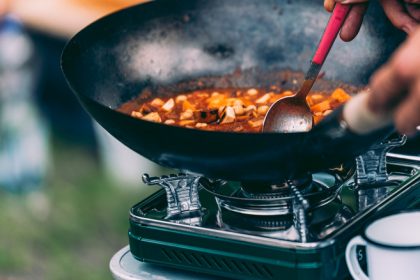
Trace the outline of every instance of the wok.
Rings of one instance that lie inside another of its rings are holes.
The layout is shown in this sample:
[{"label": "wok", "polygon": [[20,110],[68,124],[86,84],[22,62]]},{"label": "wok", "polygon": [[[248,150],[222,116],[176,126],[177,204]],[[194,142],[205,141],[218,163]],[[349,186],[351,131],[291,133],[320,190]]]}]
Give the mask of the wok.
[{"label": "wok", "polygon": [[[271,133],[257,134],[214,132],[196,130],[159,124],[132,118],[116,110],[121,104],[134,98],[141,92],[147,97],[175,95],[182,91],[208,87],[265,87],[277,82],[285,86],[296,86],[295,78],[300,79],[293,71],[305,70],[329,16],[323,9],[322,1],[240,0],[162,0],[135,6],[104,17],[84,29],[69,42],[62,55],[62,69],[69,84],[85,108],[97,122],[123,143],[138,153],[163,166],[204,174],[209,177],[231,180],[277,182],[310,171],[327,167],[348,160],[367,149],[374,142],[380,140],[384,132],[369,138],[354,136],[336,141],[319,129],[308,133],[280,134]],[[343,82],[359,87],[366,84],[372,72],[386,60],[404,36],[392,27],[375,1],[370,7],[362,29],[357,39],[350,43],[337,42],[324,67],[326,81],[317,82],[317,87],[332,88]]]}]

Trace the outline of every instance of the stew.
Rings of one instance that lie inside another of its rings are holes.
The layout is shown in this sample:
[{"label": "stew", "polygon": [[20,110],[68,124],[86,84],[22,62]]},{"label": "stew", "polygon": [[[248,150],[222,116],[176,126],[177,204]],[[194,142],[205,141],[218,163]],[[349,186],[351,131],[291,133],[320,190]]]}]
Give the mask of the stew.
[{"label": "stew", "polygon": [[[261,132],[264,118],[269,108],[274,102],[283,97],[293,95],[292,91],[283,91],[274,87],[269,90],[251,88],[249,89],[222,89],[202,90],[181,94],[171,98],[155,98],[146,102],[140,103],[136,100],[131,101],[124,104],[119,108],[119,111],[129,114],[133,117],[148,121],[184,127],[214,131],[251,132]],[[352,97],[342,89],[337,87],[332,93],[320,92],[313,92],[308,95],[307,101],[313,113],[315,125],[320,121],[337,107],[349,100]]]}]

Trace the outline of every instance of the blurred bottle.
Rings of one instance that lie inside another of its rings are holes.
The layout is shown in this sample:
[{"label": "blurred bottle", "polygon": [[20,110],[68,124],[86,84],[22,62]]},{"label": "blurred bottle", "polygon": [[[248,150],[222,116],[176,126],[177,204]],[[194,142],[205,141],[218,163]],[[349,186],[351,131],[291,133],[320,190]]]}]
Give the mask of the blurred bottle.
[{"label": "blurred bottle", "polygon": [[97,138],[98,139],[100,159],[103,167],[109,179],[112,179],[116,185],[122,188],[138,188],[138,186],[144,186],[141,179],[142,174],[147,173],[153,176],[160,176],[163,174],[173,173],[177,171],[171,171],[160,166],[139,155],[117,140],[103,128],[98,123],[94,122],[94,127]]},{"label": "blurred bottle", "polygon": [[38,111],[34,101],[34,94],[36,83],[36,66],[33,46],[19,21],[12,16],[8,15],[0,19],[0,188],[15,192],[27,191],[37,189],[42,186],[46,175],[49,151],[48,134],[45,124]]}]

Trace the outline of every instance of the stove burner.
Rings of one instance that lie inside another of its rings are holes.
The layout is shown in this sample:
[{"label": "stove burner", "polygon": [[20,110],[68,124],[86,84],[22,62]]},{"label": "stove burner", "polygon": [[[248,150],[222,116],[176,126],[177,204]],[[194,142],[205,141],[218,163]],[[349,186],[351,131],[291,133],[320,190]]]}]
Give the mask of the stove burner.
[{"label": "stove burner", "polygon": [[259,199],[276,198],[290,196],[290,190],[289,185],[292,184],[297,187],[299,191],[303,191],[307,188],[311,186],[312,182],[312,175],[308,173],[304,175],[299,177],[296,179],[291,180],[278,184],[267,184],[255,182],[242,182],[241,185],[242,191],[244,196],[250,198],[261,198]]},{"label": "stove burner", "polygon": [[[248,212],[254,209],[265,210],[273,209],[279,206],[282,206],[296,198],[290,187],[282,187],[281,192],[267,193],[250,193],[244,190],[243,184],[235,182],[229,182],[220,180],[212,182],[206,179],[202,179],[201,183],[205,190],[209,192],[222,202],[226,203],[228,205],[238,207]],[[312,179],[308,185],[302,185],[298,187],[293,184],[293,181],[287,183],[296,187],[296,188],[306,200],[307,198],[313,208],[336,196],[340,182],[334,175],[327,173],[317,173],[312,176]]]},{"label": "stove burner", "polygon": [[[305,180],[303,185],[295,186],[293,180],[281,185],[263,186],[261,189],[272,192],[249,193],[249,185],[220,181],[203,185],[206,190],[214,195],[218,206],[218,223],[221,228],[240,230],[264,232],[269,232],[284,231],[294,227],[294,232],[298,232],[301,241],[307,241],[306,211],[325,205],[336,199],[339,188],[339,181],[334,175],[326,173],[318,173]],[[257,189],[256,185],[252,185],[253,189]]]},{"label": "stove burner", "polygon": [[243,231],[245,230],[255,232],[259,234],[263,232],[274,232],[283,231],[288,229],[292,227],[294,223],[292,214],[276,216],[259,216],[249,215],[245,214],[239,215],[235,212],[231,212],[229,208],[224,207],[219,209],[217,220],[218,223],[221,228],[224,228],[237,231]]}]

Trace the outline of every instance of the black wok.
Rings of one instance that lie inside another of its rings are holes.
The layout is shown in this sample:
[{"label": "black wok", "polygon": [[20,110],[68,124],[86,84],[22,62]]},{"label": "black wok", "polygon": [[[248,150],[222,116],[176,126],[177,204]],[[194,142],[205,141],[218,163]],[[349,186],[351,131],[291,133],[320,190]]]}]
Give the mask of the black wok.
[{"label": "black wok", "polygon": [[[121,104],[134,98],[141,92],[148,92],[150,96],[174,95],[181,91],[203,87],[262,87],[277,83],[294,86],[293,76],[283,69],[301,71],[306,69],[329,15],[323,10],[322,1],[240,0],[170,0],[152,2],[129,8],[103,18],[84,29],[69,42],[62,55],[62,68],[70,86],[86,109],[102,126],[123,143],[138,153],[163,166],[192,171],[216,178],[246,181],[262,181],[277,182],[310,170],[327,167],[340,161],[344,161],[368,148],[370,143],[380,138],[339,141],[335,149],[315,133],[278,134],[245,134],[202,131],[169,126],[135,119],[116,111]],[[383,63],[403,38],[402,34],[392,28],[377,5],[372,3],[360,35],[351,43],[337,42],[325,66],[327,82],[320,82],[316,86],[333,87],[340,81],[357,86],[363,86],[376,68]],[[311,148],[312,143],[318,145],[316,149]],[[357,147],[348,149],[355,142]],[[196,82],[201,77],[202,83]]]}]

